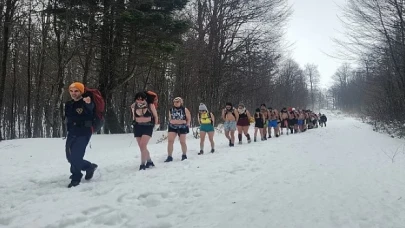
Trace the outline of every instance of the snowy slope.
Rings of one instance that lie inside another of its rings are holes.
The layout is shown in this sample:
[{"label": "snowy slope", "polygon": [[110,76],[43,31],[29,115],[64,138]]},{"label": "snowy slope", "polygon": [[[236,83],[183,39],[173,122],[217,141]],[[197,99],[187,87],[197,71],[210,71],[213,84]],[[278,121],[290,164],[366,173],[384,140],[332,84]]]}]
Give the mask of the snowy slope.
[{"label": "snowy slope", "polygon": [[[318,128],[304,133],[274,138],[267,141],[228,147],[226,138],[221,134],[215,135],[217,153],[198,156],[199,142],[188,135],[189,160],[181,162],[179,142],[175,146],[175,161],[169,164],[162,163],[166,156],[166,142],[157,143],[162,136],[162,131],[156,134],[150,148],[156,169],[139,172],[139,151],[132,135],[96,135],[91,140],[92,148],[87,150],[86,158],[98,164],[99,168],[93,180],[71,189],[65,188],[69,182],[69,167],[64,154],[64,141],[60,139],[35,139],[0,142],[0,227],[49,228],[114,227],[143,228],[254,228],[297,228],[362,227],[405,228],[405,161],[404,142],[372,131],[371,127],[348,117],[329,113],[327,128]],[[394,152],[398,149],[397,155],[392,159]],[[207,139],[206,150],[210,146]]]}]

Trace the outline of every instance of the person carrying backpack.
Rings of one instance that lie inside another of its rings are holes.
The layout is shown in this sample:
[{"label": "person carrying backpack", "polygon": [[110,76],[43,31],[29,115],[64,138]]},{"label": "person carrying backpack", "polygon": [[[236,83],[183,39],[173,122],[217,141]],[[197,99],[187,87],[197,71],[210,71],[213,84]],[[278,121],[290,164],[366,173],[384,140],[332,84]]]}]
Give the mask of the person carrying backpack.
[{"label": "person carrying backpack", "polygon": [[205,137],[207,133],[208,135],[211,146],[211,151],[209,152],[213,153],[215,152],[214,133],[215,133],[214,128],[215,117],[214,116],[211,112],[209,112],[205,104],[201,103],[200,102],[199,109],[198,120],[200,124],[200,152],[197,154],[200,155],[204,154],[204,147]]},{"label": "person carrying backpack", "polygon": [[65,103],[65,119],[67,128],[66,151],[66,158],[70,164],[71,182],[68,186],[68,188],[74,187],[80,184],[83,175],[81,171],[86,171],[85,180],[89,180],[93,177],[94,173],[98,166],[95,164],[83,159],[84,157],[86,148],[93,132],[94,126],[93,127],[95,112],[95,104],[90,96],[85,94],[85,88],[83,84],[79,82],[74,82],[69,87],[69,92],[72,99]]},{"label": "person carrying backpack", "polygon": [[151,102],[147,102],[149,101],[147,93],[143,92],[138,92],[135,96],[135,103],[131,106],[132,110],[133,118],[133,122],[134,136],[136,139],[141,152],[141,161],[140,170],[144,170],[147,168],[153,167],[155,166],[153,162],[150,157],[150,154],[147,148],[147,144],[152,136],[155,126],[158,126],[158,117],[155,105]]},{"label": "person carrying backpack", "polygon": [[320,125],[321,127],[325,126],[326,127],[327,118],[325,114],[322,114],[320,117]]}]

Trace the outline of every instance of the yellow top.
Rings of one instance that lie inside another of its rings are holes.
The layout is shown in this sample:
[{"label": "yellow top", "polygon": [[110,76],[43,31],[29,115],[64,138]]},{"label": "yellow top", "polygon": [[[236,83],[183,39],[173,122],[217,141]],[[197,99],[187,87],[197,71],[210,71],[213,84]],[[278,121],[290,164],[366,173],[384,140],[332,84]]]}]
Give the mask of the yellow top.
[{"label": "yellow top", "polygon": [[201,113],[200,118],[201,124],[209,124],[211,123],[211,119],[208,113]]}]

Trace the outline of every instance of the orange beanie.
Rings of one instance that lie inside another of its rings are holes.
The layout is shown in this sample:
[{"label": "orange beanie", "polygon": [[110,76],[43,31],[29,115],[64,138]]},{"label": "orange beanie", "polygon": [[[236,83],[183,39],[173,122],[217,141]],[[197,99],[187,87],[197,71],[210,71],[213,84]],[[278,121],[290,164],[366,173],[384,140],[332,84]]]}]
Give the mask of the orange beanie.
[{"label": "orange beanie", "polygon": [[84,84],[83,84],[79,82],[75,82],[73,83],[68,87],[71,88],[75,88],[79,90],[83,95],[84,91]]}]

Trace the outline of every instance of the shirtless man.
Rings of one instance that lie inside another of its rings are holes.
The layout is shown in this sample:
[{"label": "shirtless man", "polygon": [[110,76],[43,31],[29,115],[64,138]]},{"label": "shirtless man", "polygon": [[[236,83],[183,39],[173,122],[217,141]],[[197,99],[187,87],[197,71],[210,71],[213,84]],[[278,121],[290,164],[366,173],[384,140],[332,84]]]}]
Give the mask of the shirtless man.
[{"label": "shirtless man", "polygon": [[277,110],[275,109],[269,108],[269,115],[268,130],[269,138],[271,138],[271,128],[275,129],[274,130],[274,135],[277,137],[279,137],[279,130],[278,123],[279,115]]},{"label": "shirtless man", "polygon": [[229,140],[229,146],[232,147],[234,146],[235,139],[234,134],[236,130],[236,124],[239,118],[239,114],[237,110],[232,105],[232,103],[228,102],[227,101],[225,109],[223,109],[222,113],[222,117],[224,121],[224,129],[226,138]]},{"label": "shirtless man", "polygon": [[299,110],[298,117],[298,127],[300,132],[303,132],[304,131],[304,127],[305,119],[306,118],[305,114],[303,110]]}]

